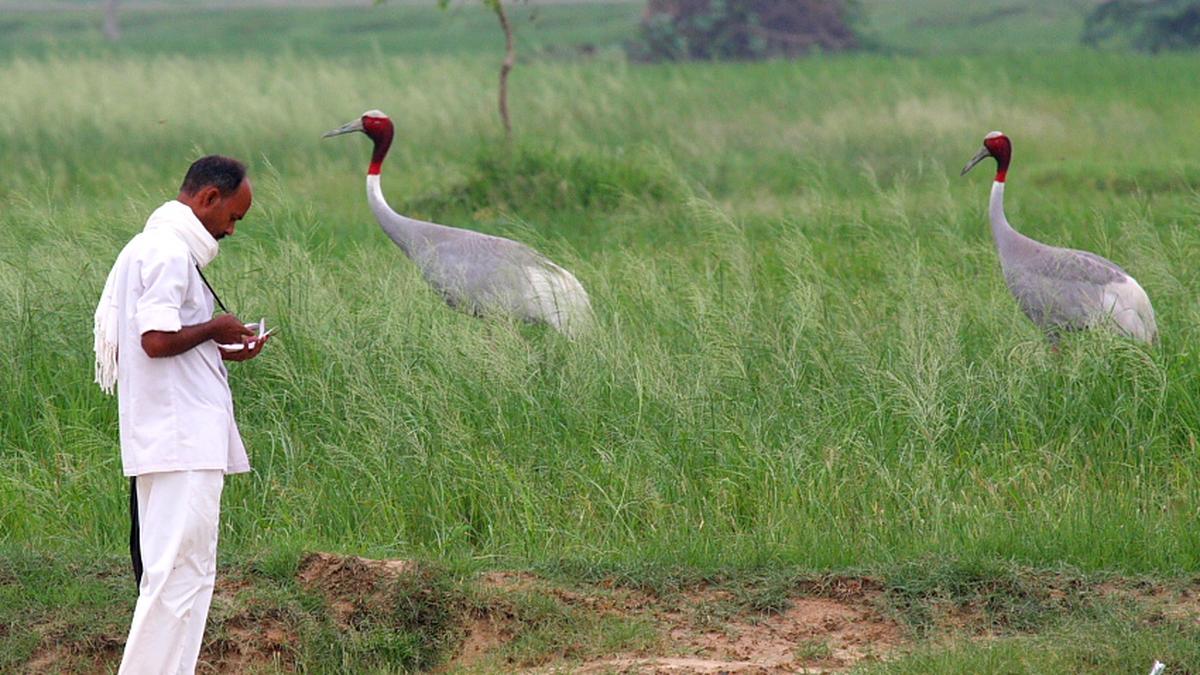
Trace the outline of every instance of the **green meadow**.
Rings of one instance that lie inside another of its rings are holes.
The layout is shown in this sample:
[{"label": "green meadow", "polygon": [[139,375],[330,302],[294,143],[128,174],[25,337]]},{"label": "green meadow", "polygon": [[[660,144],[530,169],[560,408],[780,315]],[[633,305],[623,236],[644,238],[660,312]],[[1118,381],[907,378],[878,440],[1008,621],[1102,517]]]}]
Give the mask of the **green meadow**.
[{"label": "green meadow", "polygon": [[[801,571],[962,575],[1009,566],[1178,582],[1200,568],[1200,271],[1200,56],[1093,52],[1076,46],[1083,3],[1055,2],[1045,12],[931,0],[908,12],[883,1],[864,6],[871,51],[790,62],[644,65],[626,61],[619,45],[635,36],[638,4],[533,7],[518,11],[519,64],[510,81],[514,139],[505,143],[494,108],[499,33],[482,10],[415,8],[256,10],[129,10],[122,45],[103,44],[94,13],[0,12],[0,647],[15,668],[37,645],[22,622],[66,606],[108,607],[121,629],[133,595],[37,568],[106,561],[118,572],[127,534],[127,484],[120,471],[116,403],[92,385],[91,315],[111,262],[153,208],[173,196],[190,160],[216,151],[249,161],[256,204],[207,274],[230,307],[247,321],[264,317],[281,330],[258,361],[230,366],[239,423],[256,471],[226,482],[221,551],[228,566],[318,551],[433,561],[459,574],[501,568],[630,579]],[[319,138],[372,107],[390,114],[398,131],[383,173],[384,193],[398,212],[527,241],[573,271],[591,293],[599,330],[573,344],[542,328],[470,318],[447,309],[372,219],[362,186],[370,147],[365,137]],[[961,178],[958,171],[993,128],[1014,139],[1006,210],[1017,229],[1046,243],[1090,250],[1116,261],[1140,281],[1156,307],[1162,340],[1150,348],[1100,334],[1073,335],[1054,353],[1005,290],[986,217],[992,162]],[[947,652],[919,652],[878,672],[1113,672],[1143,668],[1148,643],[1197,670],[1195,621],[1147,627],[1074,616],[1049,632]],[[61,599],[33,587],[52,578],[74,590]]]}]

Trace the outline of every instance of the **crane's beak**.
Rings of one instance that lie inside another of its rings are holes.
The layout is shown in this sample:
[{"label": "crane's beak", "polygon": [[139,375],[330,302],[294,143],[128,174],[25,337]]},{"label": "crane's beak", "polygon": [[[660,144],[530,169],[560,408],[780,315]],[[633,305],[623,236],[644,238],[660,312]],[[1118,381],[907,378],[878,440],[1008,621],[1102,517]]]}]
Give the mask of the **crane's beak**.
[{"label": "crane's beak", "polygon": [[991,154],[987,147],[983,147],[970,161],[962,170],[960,176],[965,174],[970,171],[973,167],[986,158]]},{"label": "crane's beak", "polygon": [[358,131],[359,132],[363,131],[363,124],[361,118],[355,120],[340,127],[329,131],[323,134],[321,138],[327,138]]}]

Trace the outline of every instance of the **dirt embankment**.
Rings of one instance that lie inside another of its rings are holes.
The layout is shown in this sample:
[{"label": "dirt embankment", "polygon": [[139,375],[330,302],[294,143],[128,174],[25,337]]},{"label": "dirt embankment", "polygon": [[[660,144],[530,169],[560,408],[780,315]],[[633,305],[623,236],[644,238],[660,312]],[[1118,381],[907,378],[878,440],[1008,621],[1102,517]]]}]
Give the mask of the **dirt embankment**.
[{"label": "dirt embankment", "polygon": [[[1051,576],[1016,582],[978,584],[978,598],[900,591],[875,578],[836,576],[766,580],[681,583],[650,588],[604,580],[587,583],[563,583],[520,572],[491,572],[466,580],[407,560],[378,560],[319,553],[308,555],[286,575],[230,572],[219,580],[202,660],[204,672],[231,673],[321,670],[322,664],[353,663],[447,672],[712,673],[838,673],[868,661],[893,658],[924,640],[987,640],[1028,628],[1021,625],[1029,606],[1049,615],[1062,615],[1092,602],[1108,601],[1140,606],[1145,617],[1185,621],[1200,619],[1200,584],[1169,589],[1158,585],[1114,580],[1093,584]],[[78,643],[52,626],[43,626],[42,643],[24,669],[30,672],[95,672],[119,663],[122,635],[100,635]],[[1018,614],[1004,608],[1005,598],[1017,598]]]},{"label": "dirt embankment", "polygon": [[[464,603],[458,643],[448,661],[437,669],[443,672],[506,671],[553,672],[564,668],[581,673],[759,673],[838,672],[867,659],[881,659],[906,643],[902,626],[884,614],[881,585],[869,579],[836,579],[793,588],[794,595],[771,597],[768,607],[755,607],[756,598],[706,583],[659,593],[602,582],[591,587],[563,586],[527,573],[493,572],[476,579],[474,599]],[[367,604],[387,602],[378,592],[381,579],[415,573],[416,566],[406,561],[377,561],[315,553],[304,561],[298,576],[301,583],[325,597],[336,620],[345,625]],[[511,646],[538,628],[521,604],[540,597],[574,619],[561,626],[564,632],[582,638],[607,638],[575,623],[598,625],[606,620],[619,633],[621,623],[642,625],[651,635],[629,640],[611,653],[595,653],[594,645],[554,643],[546,650],[514,651]]]}]

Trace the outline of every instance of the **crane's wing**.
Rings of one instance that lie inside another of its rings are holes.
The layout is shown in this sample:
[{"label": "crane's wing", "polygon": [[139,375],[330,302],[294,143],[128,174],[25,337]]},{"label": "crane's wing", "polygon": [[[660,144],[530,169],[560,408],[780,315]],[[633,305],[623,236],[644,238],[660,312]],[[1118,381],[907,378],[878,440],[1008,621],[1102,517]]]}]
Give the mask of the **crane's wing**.
[{"label": "crane's wing", "polygon": [[476,313],[498,309],[527,321],[547,323],[566,335],[575,336],[585,331],[592,321],[590,301],[584,288],[573,275],[530,247],[512,240],[465,230],[455,230],[431,247],[428,259],[420,263],[427,279],[451,304]]},{"label": "crane's wing", "polygon": [[1148,298],[1136,281],[1115,264],[1100,256],[1084,251],[1047,247],[1005,269],[1006,282],[1023,310],[1035,324],[1049,331],[1080,329],[1090,327],[1105,319],[1111,319],[1120,331],[1141,340],[1152,341],[1156,333],[1154,315]]},{"label": "crane's wing", "polygon": [[1088,284],[1102,285],[1123,281],[1128,275],[1119,266],[1104,258],[1089,252],[1078,250],[1047,247],[1021,263],[1031,273],[1050,279]]}]

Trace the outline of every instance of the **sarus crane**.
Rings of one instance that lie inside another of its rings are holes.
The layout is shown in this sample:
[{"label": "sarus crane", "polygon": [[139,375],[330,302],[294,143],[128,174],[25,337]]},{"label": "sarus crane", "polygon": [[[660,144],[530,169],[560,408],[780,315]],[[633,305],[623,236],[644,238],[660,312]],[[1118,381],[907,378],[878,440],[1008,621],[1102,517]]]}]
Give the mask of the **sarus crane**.
[{"label": "sarus crane", "polygon": [[1009,224],[1004,211],[1004,194],[1006,177],[1011,162],[1012,144],[1009,138],[998,130],[985,136],[982,148],[962,170],[962,176],[990,155],[997,161],[997,170],[991,192],[989,211],[992,232],[1006,283],[1024,313],[1056,343],[1063,332],[1101,326],[1140,341],[1151,343],[1156,339],[1157,330],[1154,313],[1148,296],[1136,280],[1111,261],[1089,252],[1048,246],[1019,233]]},{"label": "sarus crane", "polygon": [[398,214],[390,208],[382,193],[380,182],[381,167],[393,140],[394,127],[387,115],[377,110],[369,110],[358,119],[325,133],[324,138],[360,131],[373,141],[374,147],[366,179],[368,203],[382,229],[418,267],[425,280],[453,307],[474,315],[504,314],[527,322],[547,324],[567,337],[574,338],[588,331],[594,322],[588,294],[575,276],[526,245],[509,239],[418,220]]}]

